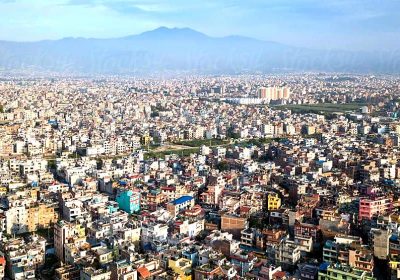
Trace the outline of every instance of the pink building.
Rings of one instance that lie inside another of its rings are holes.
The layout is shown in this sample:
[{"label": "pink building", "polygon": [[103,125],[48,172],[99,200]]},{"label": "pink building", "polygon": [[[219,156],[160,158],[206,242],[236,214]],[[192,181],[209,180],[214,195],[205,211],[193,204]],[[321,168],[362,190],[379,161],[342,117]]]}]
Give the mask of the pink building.
[{"label": "pink building", "polygon": [[360,221],[364,219],[369,220],[374,216],[390,212],[392,209],[392,198],[383,196],[384,197],[378,197],[362,198],[360,199],[359,212],[359,219]]}]

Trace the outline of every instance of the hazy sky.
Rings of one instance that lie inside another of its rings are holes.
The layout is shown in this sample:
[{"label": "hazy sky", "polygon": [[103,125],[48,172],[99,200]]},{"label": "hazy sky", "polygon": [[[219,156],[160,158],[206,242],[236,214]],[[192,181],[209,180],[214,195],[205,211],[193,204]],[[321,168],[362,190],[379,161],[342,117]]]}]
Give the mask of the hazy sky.
[{"label": "hazy sky", "polygon": [[27,41],[68,37],[86,37],[109,38],[136,34],[162,26],[173,27],[189,27],[213,36],[243,35],[260,39],[275,41],[297,46],[317,48],[354,49],[385,49],[389,50],[400,49],[400,0],[200,0],[4,0],[0,0],[0,39],[7,40]]}]

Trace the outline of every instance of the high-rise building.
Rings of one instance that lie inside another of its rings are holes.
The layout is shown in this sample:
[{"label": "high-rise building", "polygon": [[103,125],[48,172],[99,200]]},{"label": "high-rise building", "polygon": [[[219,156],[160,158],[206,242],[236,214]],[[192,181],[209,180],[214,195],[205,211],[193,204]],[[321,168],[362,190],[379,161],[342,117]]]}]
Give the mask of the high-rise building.
[{"label": "high-rise building", "polygon": [[263,99],[267,98],[267,88],[263,87],[262,87],[258,89],[258,98],[262,98]]},{"label": "high-rise building", "polygon": [[277,87],[273,86],[275,87],[260,87],[258,90],[258,98],[265,99],[267,99],[271,101],[274,100],[286,100],[290,98],[290,88],[286,87]]},{"label": "high-rise building", "polygon": [[64,245],[68,243],[82,243],[85,239],[85,228],[81,225],[77,223],[69,223],[65,221],[60,221],[54,225],[54,243],[55,253],[58,259],[63,262],[65,261],[65,252]]}]

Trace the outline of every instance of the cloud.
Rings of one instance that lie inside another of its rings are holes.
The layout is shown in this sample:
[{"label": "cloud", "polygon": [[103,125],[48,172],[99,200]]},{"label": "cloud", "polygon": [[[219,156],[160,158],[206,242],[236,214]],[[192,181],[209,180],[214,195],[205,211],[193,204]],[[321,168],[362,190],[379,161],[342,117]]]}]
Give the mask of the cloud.
[{"label": "cloud", "polygon": [[102,6],[121,14],[154,13],[158,13],[167,12],[170,10],[166,7],[157,2],[149,0],[150,1],[131,1],[125,0],[127,1],[99,0],[70,0],[64,5],[75,6],[84,6],[91,7]]},{"label": "cloud", "polygon": [[[139,11],[141,12],[158,14],[167,13],[191,12],[195,14],[204,10],[217,9],[232,7],[237,5],[235,0],[216,1],[210,0],[171,0],[167,2],[159,0],[69,0],[63,5],[80,6],[87,6],[91,7],[102,6],[123,14],[135,13]],[[217,12],[217,10],[211,12]]]}]

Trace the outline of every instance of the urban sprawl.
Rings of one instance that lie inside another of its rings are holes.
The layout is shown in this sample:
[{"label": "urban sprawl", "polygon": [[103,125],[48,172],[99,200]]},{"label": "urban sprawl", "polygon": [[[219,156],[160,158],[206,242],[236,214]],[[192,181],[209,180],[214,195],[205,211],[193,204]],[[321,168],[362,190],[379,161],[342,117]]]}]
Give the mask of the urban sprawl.
[{"label": "urban sprawl", "polygon": [[312,73],[277,75],[247,75],[166,79],[92,78],[2,78],[0,85],[0,279],[107,280],[166,279],[260,279],[345,280],[400,279],[400,77]]}]

